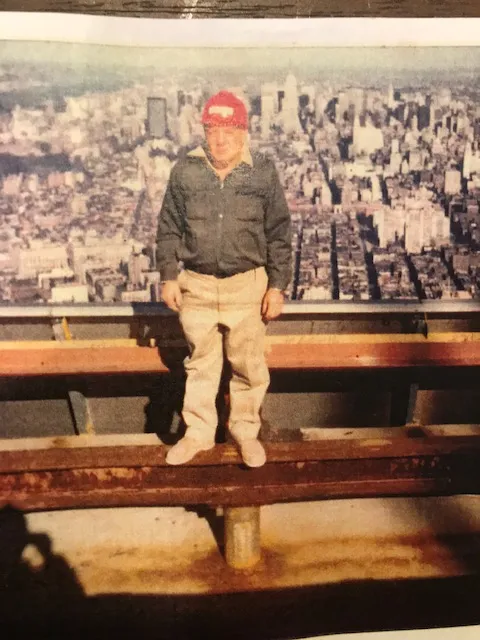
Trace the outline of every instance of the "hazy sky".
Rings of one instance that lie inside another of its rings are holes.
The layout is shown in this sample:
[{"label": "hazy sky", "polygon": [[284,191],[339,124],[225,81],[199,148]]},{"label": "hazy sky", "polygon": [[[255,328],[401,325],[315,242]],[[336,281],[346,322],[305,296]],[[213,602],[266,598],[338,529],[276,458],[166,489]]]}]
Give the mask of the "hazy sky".
[{"label": "hazy sky", "polygon": [[380,71],[416,70],[436,72],[462,70],[477,72],[480,66],[480,47],[376,47],[328,48],[324,47],[310,48],[243,48],[239,49],[213,48],[151,48],[60,43],[0,41],[0,61],[22,61],[64,64],[76,66],[130,68],[152,66],[162,69],[200,69],[208,67],[220,67],[249,71],[290,68],[303,69],[307,72],[314,70],[333,70],[376,69]]}]

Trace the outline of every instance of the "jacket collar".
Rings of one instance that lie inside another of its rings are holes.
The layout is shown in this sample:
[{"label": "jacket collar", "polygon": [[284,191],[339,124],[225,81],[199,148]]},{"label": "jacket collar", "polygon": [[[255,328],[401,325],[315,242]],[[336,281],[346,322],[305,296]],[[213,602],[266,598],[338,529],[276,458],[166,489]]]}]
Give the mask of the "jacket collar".
[{"label": "jacket collar", "polygon": [[[187,156],[192,157],[196,157],[205,159],[209,162],[208,156],[203,146],[200,145],[188,153]],[[244,146],[241,157],[240,162],[248,164],[249,166],[253,166],[253,161],[251,153],[248,147]]]}]

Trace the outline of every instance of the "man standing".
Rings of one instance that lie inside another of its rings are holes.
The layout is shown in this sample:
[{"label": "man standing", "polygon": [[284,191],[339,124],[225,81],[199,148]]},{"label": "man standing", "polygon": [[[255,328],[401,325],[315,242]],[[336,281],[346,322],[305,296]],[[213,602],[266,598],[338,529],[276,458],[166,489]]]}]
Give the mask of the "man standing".
[{"label": "man standing", "polygon": [[[182,415],[187,427],[185,435],[167,454],[168,464],[184,464],[199,452],[213,448],[218,417],[215,404],[223,365],[223,349],[231,365],[229,429],[246,465],[257,468],[265,463],[265,451],[258,439],[260,427],[260,409],[270,381],[264,353],[266,324],[282,312],[285,291],[291,277],[291,219],[282,188],[273,162],[257,153],[250,153],[247,142],[248,118],[244,103],[230,92],[222,91],[206,101],[202,116],[207,144],[190,152],[173,167],[159,217],[157,240],[157,263],[162,279],[162,297],[168,307],[178,312],[191,354],[185,360],[186,386]],[[184,271],[178,272],[178,260],[184,263]]]}]

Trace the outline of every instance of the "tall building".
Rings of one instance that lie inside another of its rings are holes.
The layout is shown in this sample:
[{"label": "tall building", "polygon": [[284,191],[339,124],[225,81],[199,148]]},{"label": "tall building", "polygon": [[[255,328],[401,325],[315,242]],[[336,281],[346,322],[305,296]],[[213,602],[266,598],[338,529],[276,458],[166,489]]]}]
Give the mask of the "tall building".
[{"label": "tall building", "polygon": [[309,105],[313,110],[315,106],[316,90],[315,85],[311,84],[305,84],[300,87],[300,95],[308,96],[309,104]]},{"label": "tall building", "polygon": [[178,141],[181,146],[188,146],[192,141],[195,122],[195,110],[191,96],[186,96],[184,104],[180,108],[180,112],[178,118]]},{"label": "tall building", "polygon": [[392,109],[395,105],[394,90],[393,85],[394,84],[390,83],[388,88],[387,97],[387,105],[389,109]]},{"label": "tall building", "polygon": [[353,202],[358,200],[358,190],[356,190],[350,180],[346,180],[343,185],[341,192],[341,202],[342,206],[346,207],[350,206]]},{"label": "tall building", "polygon": [[352,87],[348,93],[349,105],[353,105],[355,114],[362,114],[365,109],[365,90],[362,88]]},{"label": "tall building", "polygon": [[429,127],[430,123],[430,109],[427,105],[419,106],[418,113],[418,129],[421,131]]},{"label": "tall building", "polygon": [[406,218],[405,241],[405,248],[408,253],[420,253],[424,245],[424,226],[425,219],[424,212],[420,209],[415,209],[407,210]]},{"label": "tall building", "polygon": [[149,270],[150,266],[150,260],[148,256],[142,253],[132,253],[129,258],[128,264],[129,282],[135,287],[139,287],[143,285],[144,281],[144,272]]},{"label": "tall building", "polygon": [[420,150],[412,150],[409,155],[409,165],[410,171],[420,171],[423,167],[423,156]]},{"label": "tall building", "polygon": [[275,119],[275,96],[267,94],[261,96],[261,135],[263,139],[267,139],[270,135],[271,129]]},{"label": "tall building", "polygon": [[343,119],[345,114],[349,109],[350,103],[348,94],[344,91],[340,91],[337,97],[337,101],[335,113],[335,119],[337,123]]},{"label": "tall building", "polygon": [[448,87],[444,87],[439,91],[438,98],[438,102],[439,106],[444,107],[449,107],[451,103],[452,99],[451,91]]},{"label": "tall building", "polygon": [[322,183],[321,192],[321,205],[325,207],[331,207],[332,205],[332,192],[327,182],[326,181]]},{"label": "tall building", "polygon": [[299,133],[302,131],[299,117],[299,100],[297,80],[291,72],[286,79],[284,89],[284,96],[282,104],[282,116],[283,126],[285,133]]},{"label": "tall building", "polygon": [[405,211],[403,207],[399,208],[394,208],[385,206],[378,209],[374,210],[373,215],[374,224],[377,228],[377,232],[379,240],[379,247],[385,248],[390,244],[403,237],[405,233]]},{"label": "tall building", "polygon": [[437,109],[435,104],[436,103],[432,101],[429,108],[429,126],[432,131],[434,130],[437,123]]},{"label": "tall building", "polygon": [[357,155],[365,154],[369,155],[382,148],[384,144],[383,133],[381,129],[374,126],[370,121],[366,120],[364,126],[361,125],[359,115],[356,113],[355,118],[353,132],[353,152]]},{"label": "tall building", "polygon": [[275,114],[279,112],[279,104],[278,97],[279,89],[277,83],[273,82],[262,83],[260,90],[261,98],[264,96],[271,96],[273,99],[274,110]]},{"label": "tall building", "polygon": [[148,133],[150,137],[157,138],[162,138],[166,136],[168,128],[167,123],[167,107],[165,98],[149,97],[147,100],[147,111]]},{"label": "tall building", "polygon": [[460,193],[461,189],[461,172],[455,169],[450,169],[445,172],[445,193],[448,195],[454,195]]},{"label": "tall building", "polygon": [[472,171],[472,162],[473,156],[472,149],[472,145],[470,141],[467,141],[465,147],[463,162],[463,167],[462,174],[463,178],[468,179],[470,178]]},{"label": "tall building", "polygon": [[398,153],[399,152],[393,153],[392,151],[390,158],[389,171],[390,175],[395,175],[399,173],[401,169],[402,159],[402,154]]},{"label": "tall building", "polygon": [[328,101],[323,94],[319,94],[316,96],[315,103],[315,114],[317,123],[322,119],[325,109],[328,103]]},{"label": "tall building", "polygon": [[411,203],[407,203],[405,239],[405,248],[408,253],[420,253],[424,247],[433,245],[438,246],[444,246],[450,243],[450,220],[441,207],[426,200],[421,199]]},{"label": "tall building", "polygon": [[382,200],[382,188],[379,176],[377,175],[372,175],[371,178],[372,202],[377,202]]}]

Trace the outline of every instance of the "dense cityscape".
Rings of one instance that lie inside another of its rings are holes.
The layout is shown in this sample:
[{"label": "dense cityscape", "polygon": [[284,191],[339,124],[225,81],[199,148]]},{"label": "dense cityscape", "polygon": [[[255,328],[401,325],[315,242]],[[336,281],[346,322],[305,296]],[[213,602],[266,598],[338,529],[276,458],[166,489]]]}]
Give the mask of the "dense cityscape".
[{"label": "dense cityscape", "polygon": [[[212,90],[227,88],[243,98],[249,111],[251,148],[274,157],[292,214],[294,267],[287,297],[293,300],[369,300],[468,299],[480,297],[480,90],[463,80],[405,82],[372,78],[366,83],[339,77],[318,80],[287,68],[268,79],[247,75],[244,82],[227,83],[197,74],[150,78],[142,76],[116,87],[83,88],[63,93],[50,84],[48,69],[3,61],[0,55],[0,301],[4,303],[119,302],[155,302],[161,298],[160,275],[155,267],[154,250],[157,217],[172,165],[184,152],[202,142],[201,106]],[[39,89],[36,100],[22,98],[25,90]]]}]

